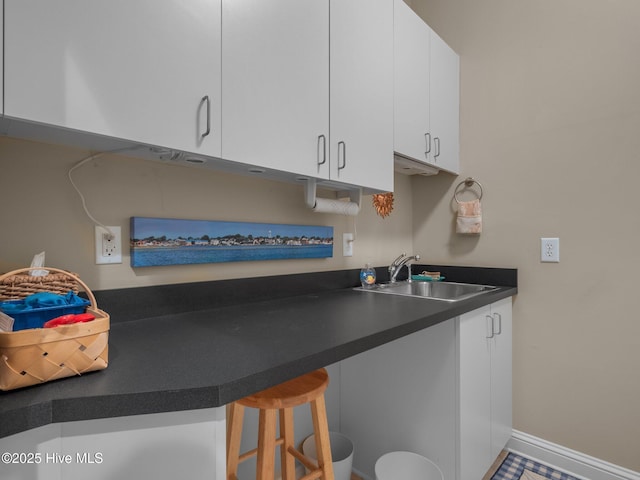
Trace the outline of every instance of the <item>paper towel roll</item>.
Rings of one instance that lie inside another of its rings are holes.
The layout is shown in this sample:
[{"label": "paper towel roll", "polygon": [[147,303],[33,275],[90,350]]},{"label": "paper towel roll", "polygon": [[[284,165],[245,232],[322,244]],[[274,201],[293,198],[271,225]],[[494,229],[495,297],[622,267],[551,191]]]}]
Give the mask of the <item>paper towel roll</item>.
[{"label": "paper towel roll", "polygon": [[357,203],[338,200],[330,199],[316,198],[315,205],[313,209],[314,212],[323,213],[335,213],[337,214],[354,216],[359,213],[359,206]]}]

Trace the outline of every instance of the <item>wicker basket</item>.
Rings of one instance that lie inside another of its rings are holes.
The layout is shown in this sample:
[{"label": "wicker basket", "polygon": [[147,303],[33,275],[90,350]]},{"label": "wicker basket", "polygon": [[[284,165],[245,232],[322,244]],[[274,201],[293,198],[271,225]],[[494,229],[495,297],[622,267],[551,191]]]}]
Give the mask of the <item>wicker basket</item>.
[{"label": "wicker basket", "polygon": [[110,318],[107,313],[97,308],[96,300],[89,287],[74,274],[63,270],[47,267],[41,267],[51,272],[43,277],[33,277],[28,274],[32,267],[13,271],[0,276],[0,286],[11,285],[11,293],[1,291],[0,298],[23,298],[33,293],[41,292],[66,293],[70,290],[78,291],[82,287],[90,302],[87,312],[96,316],[94,321],[60,326],[53,328],[37,328],[11,332],[0,332],[0,390],[11,390],[106,368],[108,364],[108,337]]},{"label": "wicker basket", "polygon": [[23,298],[34,293],[45,291],[60,294],[65,294],[71,290],[77,294],[79,291],[79,282],[76,274],[64,271],[55,271],[61,273],[52,273],[42,276],[31,276],[28,271],[36,269],[29,268],[10,272],[0,277],[0,300],[17,299]]}]

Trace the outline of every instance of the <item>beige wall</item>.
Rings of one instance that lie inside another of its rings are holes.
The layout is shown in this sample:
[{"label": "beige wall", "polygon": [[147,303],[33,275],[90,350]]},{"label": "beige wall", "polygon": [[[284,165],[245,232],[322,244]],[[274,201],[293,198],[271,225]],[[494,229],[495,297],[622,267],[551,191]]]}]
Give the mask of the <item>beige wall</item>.
[{"label": "beige wall", "polygon": [[[452,234],[451,197],[459,177],[414,178],[414,248],[433,262],[517,267],[519,271],[519,294],[514,306],[514,428],[640,472],[640,321],[638,298],[640,219],[635,203],[639,196],[640,160],[640,3],[635,0],[571,0],[559,2],[512,0],[413,0],[413,7],[461,56],[461,179],[471,175],[483,183],[484,232],[477,240]],[[560,264],[540,264],[540,236],[560,237]]]},{"label": "beige wall", "polygon": [[[100,157],[75,170],[73,177],[85,197],[91,214],[105,225],[121,225],[125,243],[129,237],[129,216],[141,216],[334,226],[334,258],[321,259],[245,262],[185,266],[130,268],[127,248],[121,265],[95,265],[94,226],[82,209],[80,199],[70,184],[67,175],[69,168],[87,156],[88,151],[4,137],[0,137],[0,190],[2,197],[0,247],[0,272],[29,265],[34,254],[44,250],[48,265],[77,271],[93,290],[156,284],[167,284],[195,281],[353,268],[359,268],[367,262],[377,265],[388,265],[399,253],[412,250],[412,203],[410,177],[400,176],[396,179],[395,208],[391,216],[383,219],[376,214],[369,196],[364,196],[361,214],[356,217],[314,213],[305,206],[302,186],[248,177],[225,174],[114,155]],[[342,233],[356,231],[353,257],[342,257]],[[332,192],[319,192],[327,197]]]}]

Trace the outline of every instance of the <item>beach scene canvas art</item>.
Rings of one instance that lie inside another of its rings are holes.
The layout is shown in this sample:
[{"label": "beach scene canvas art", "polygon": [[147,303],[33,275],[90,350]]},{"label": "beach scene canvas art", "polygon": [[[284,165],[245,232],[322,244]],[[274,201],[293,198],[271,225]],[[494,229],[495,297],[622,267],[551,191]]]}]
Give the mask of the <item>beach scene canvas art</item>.
[{"label": "beach scene canvas art", "polygon": [[294,259],[325,258],[333,256],[333,226],[321,226],[260,223],[137,217],[131,217],[130,234],[131,267],[142,267],[210,263]]}]

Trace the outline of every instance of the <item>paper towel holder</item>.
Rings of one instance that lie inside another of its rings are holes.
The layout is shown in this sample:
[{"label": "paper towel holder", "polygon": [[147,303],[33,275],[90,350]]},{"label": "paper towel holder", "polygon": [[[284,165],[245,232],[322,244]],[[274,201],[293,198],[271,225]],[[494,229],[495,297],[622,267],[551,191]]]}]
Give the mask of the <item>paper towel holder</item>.
[{"label": "paper towel holder", "polygon": [[[316,207],[316,203],[317,180],[314,178],[304,178],[304,188],[305,202],[308,208],[313,209]],[[357,187],[343,192],[348,194],[351,203],[355,204],[359,212],[362,196],[362,188]]]}]

